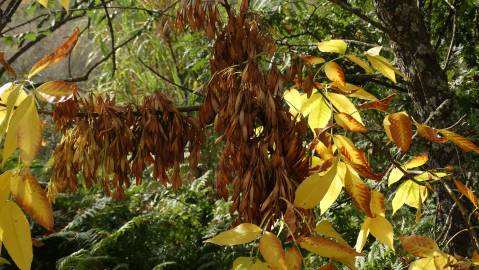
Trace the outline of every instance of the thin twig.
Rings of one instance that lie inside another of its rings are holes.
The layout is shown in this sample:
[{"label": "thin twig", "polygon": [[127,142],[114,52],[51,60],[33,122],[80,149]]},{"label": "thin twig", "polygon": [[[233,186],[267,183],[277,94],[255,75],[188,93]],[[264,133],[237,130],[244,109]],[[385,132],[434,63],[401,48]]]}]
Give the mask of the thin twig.
[{"label": "thin twig", "polygon": [[108,28],[110,36],[111,42],[111,48],[112,56],[111,54],[112,62],[112,73],[111,77],[113,78],[115,74],[116,70],[116,58],[115,41],[115,37],[114,30],[112,22],[112,18],[110,16],[107,5],[104,0],[101,0],[102,5],[104,9],[106,15]]},{"label": "thin twig", "polygon": [[371,25],[384,32],[387,33],[389,32],[387,28],[378,22],[370,18],[364,14],[362,12],[360,9],[352,6],[350,4],[343,0],[328,0],[328,1],[337,5],[343,9],[353,14],[367,22],[371,24]]}]

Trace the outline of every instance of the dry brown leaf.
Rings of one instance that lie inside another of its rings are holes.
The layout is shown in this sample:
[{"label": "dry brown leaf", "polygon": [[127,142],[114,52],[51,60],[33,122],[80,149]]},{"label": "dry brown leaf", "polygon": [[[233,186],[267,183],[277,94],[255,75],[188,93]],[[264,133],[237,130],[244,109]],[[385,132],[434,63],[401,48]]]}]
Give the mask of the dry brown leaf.
[{"label": "dry brown leaf", "polygon": [[387,97],[383,99],[364,103],[356,107],[363,109],[374,109],[382,112],[386,112],[387,111],[392,100],[397,94],[394,93]]},{"label": "dry brown leaf", "polygon": [[475,207],[478,207],[478,200],[473,191],[466,186],[460,181],[458,180],[454,180],[454,183],[459,192],[460,192],[465,196],[472,202]]},{"label": "dry brown leaf", "polygon": [[1,64],[10,75],[13,79],[16,79],[17,75],[15,70],[13,68],[5,59],[5,57],[4,52],[0,52],[0,66]]},{"label": "dry brown leaf", "polygon": [[438,130],[441,134],[458,146],[465,152],[469,152],[472,151],[478,154],[479,154],[479,146],[475,145],[473,142],[466,138],[456,133],[447,130],[441,129],[442,130]]}]

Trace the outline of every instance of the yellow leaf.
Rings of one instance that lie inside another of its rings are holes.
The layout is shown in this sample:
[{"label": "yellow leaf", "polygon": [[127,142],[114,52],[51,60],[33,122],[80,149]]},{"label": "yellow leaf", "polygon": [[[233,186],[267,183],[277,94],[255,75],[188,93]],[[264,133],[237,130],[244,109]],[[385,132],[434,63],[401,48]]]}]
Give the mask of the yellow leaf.
[{"label": "yellow leaf", "polygon": [[346,58],[352,62],[358,65],[365,70],[367,74],[373,73],[373,69],[369,66],[369,64],[360,58],[355,55],[349,54],[345,56],[347,57]]},{"label": "yellow leaf", "polygon": [[419,257],[428,257],[433,256],[438,253],[442,253],[438,246],[434,240],[428,237],[415,235],[410,236],[401,236],[400,241],[402,248],[412,255]]},{"label": "yellow leaf", "polygon": [[303,103],[301,110],[304,116],[308,116],[308,124],[312,130],[318,129],[326,127],[330,119],[331,119],[332,111],[330,107],[326,102],[322,96],[323,95],[319,94],[314,94],[308,99]]},{"label": "yellow leaf", "polygon": [[[28,78],[29,79],[47,67],[59,61],[71,53],[77,41],[80,34],[79,28],[76,28],[73,33],[66,42],[59,47],[51,54],[41,59],[33,65],[29,73]],[[68,0],[63,2],[69,2]]]},{"label": "yellow leaf", "polygon": [[8,198],[10,194],[10,180],[13,174],[11,170],[9,170],[0,175],[0,205],[4,200],[5,202]]},{"label": "yellow leaf", "polygon": [[333,238],[337,241],[343,244],[348,245],[348,244],[337,231],[336,231],[328,220],[322,220],[316,225],[315,232],[320,235]]},{"label": "yellow leaf", "polygon": [[373,95],[362,88],[360,88],[355,92],[349,95],[349,97],[353,97],[365,100],[373,101],[377,101],[379,99]]},{"label": "yellow leaf", "polygon": [[30,268],[33,256],[32,247],[32,243],[29,224],[25,216],[19,207],[13,202],[7,201],[0,204],[0,228],[3,232],[3,239],[2,241],[9,254],[17,266],[22,270],[29,270]]},{"label": "yellow leaf", "polygon": [[355,105],[353,104],[349,98],[343,95],[329,92],[330,93],[326,93],[326,95],[329,100],[339,112],[347,113],[360,123],[364,125],[359,112]]},{"label": "yellow leaf", "polygon": [[50,1],[46,0],[37,0],[39,3],[45,7],[49,6],[48,5],[48,2]]},{"label": "yellow leaf", "polygon": [[234,245],[238,245],[248,243],[256,240],[261,233],[262,229],[255,225],[250,223],[242,223],[232,229],[222,232],[214,237],[204,241],[207,242],[222,246],[229,245],[229,246]]},{"label": "yellow leaf", "polygon": [[318,43],[318,47],[321,52],[327,52],[343,54],[346,52],[347,47],[347,43],[342,40],[328,40],[330,41],[325,41]]},{"label": "yellow leaf", "polygon": [[303,259],[301,254],[296,246],[294,246],[285,251],[287,252],[285,253],[288,270],[301,270],[302,262]]},{"label": "yellow leaf", "polygon": [[442,135],[446,137],[455,144],[461,148],[464,152],[468,152],[473,151],[478,154],[479,154],[479,147],[472,142],[468,139],[460,135],[453,132],[447,130],[441,129],[442,130],[438,130]]},{"label": "yellow leaf", "polygon": [[26,95],[22,88],[19,84],[10,83],[3,86],[0,92],[1,99],[6,105],[6,111],[4,111],[2,123],[0,127],[0,137],[4,137],[3,136],[7,129],[15,106],[19,106],[23,101],[26,97]]},{"label": "yellow leaf", "polygon": [[[408,161],[402,166],[401,167],[405,170],[411,169],[414,168],[419,167],[427,163],[428,159],[428,155],[429,154],[425,153],[424,154],[417,156],[413,157],[412,159]],[[388,178],[388,186],[390,186],[400,180],[404,175],[404,174],[400,169],[396,167],[392,169]]]},{"label": "yellow leaf", "polygon": [[285,252],[282,246],[280,241],[277,236],[270,232],[265,231],[260,240],[259,247],[260,252],[264,259],[272,269],[279,270],[287,270],[287,265],[286,261]]},{"label": "yellow leaf", "polygon": [[11,120],[9,121],[8,130],[5,141],[3,152],[3,165],[7,161],[9,157],[13,154],[17,147],[17,133],[19,125],[21,125],[24,117],[30,110],[30,107],[34,104],[34,100],[32,95],[30,95],[21,103],[13,113]]},{"label": "yellow leaf", "polygon": [[370,205],[371,211],[374,216],[385,216],[385,209],[384,200],[384,196],[381,192],[374,190],[372,190],[371,193],[371,198]]},{"label": "yellow leaf", "polygon": [[36,89],[37,96],[41,97],[41,98],[50,103],[56,103],[63,102],[67,100],[71,99],[78,90],[78,87],[76,83],[72,83],[63,81],[51,81],[43,84]]},{"label": "yellow leaf", "polygon": [[[326,193],[323,198],[320,202],[320,206],[321,214],[324,214],[336,200],[340,194],[343,186],[343,182],[342,179],[343,179],[346,172],[346,165],[342,162],[338,162],[337,169],[337,173],[330,185]],[[323,144],[320,141],[319,143]]]},{"label": "yellow leaf", "polygon": [[356,269],[354,265],[356,255],[357,256],[361,256],[362,254],[355,251],[355,250],[348,246],[323,237],[303,237],[298,240],[299,245],[303,248],[311,252],[313,252],[323,257],[327,257],[340,262],[346,265],[351,269]]},{"label": "yellow leaf", "polygon": [[232,269],[235,270],[268,270],[270,269],[267,265],[266,263],[262,262],[258,259],[254,259],[250,257],[239,257],[233,262],[233,266]]},{"label": "yellow leaf", "polygon": [[449,265],[455,265],[458,261],[453,257],[443,253],[442,253],[429,257],[420,259],[415,261],[410,264],[409,269],[410,270],[449,270],[458,269],[455,267]]},{"label": "yellow leaf", "polygon": [[48,200],[45,192],[36,179],[29,172],[23,172],[20,174],[14,175],[10,180],[10,190],[16,201],[36,222],[51,232],[53,229],[53,222],[54,224],[52,206]]},{"label": "yellow leaf", "polygon": [[454,180],[454,183],[459,192],[460,192],[473,203],[474,206],[478,207],[478,200],[476,196],[474,195],[473,191],[466,186],[460,181],[456,180]]},{"label": "yellow leaf", "polygon": [[378,55],[376,56],[368,54],[366,54],[368,60],[373,68],[389,79],[395,83],[397,82],[396,80],[395,71],[394,67],[390,64],[388,60]]},{"label": "yellow leaf", "polygon": [[380,242],[384,244],[390,248],[394,250],[393,239],[394,234],[392,225],[391,224],[385,217],[381,216],[376,216],[375,218],[371,218],[371,220],[369,223],[369,229],[371,234]]},{"label": "yellow leaf", "polygon": [[411,145],[412,141],[412,123],[409,116],[404,112],[400,112],[391,114],[385,117],[383,122],[386,133],[389,139],[395,143],[401,150],[404,153],[408,151]]},{"label": "yellow leaf", "polygon": [[433,172],[435,173],[429,172],[425,172],[418,175],[414,176],[414,179],[418,181],[438,180],[441,178],[448,176],[450,174],[448,174],[444,172]]},{"label": "yellow leaf", "polygon": [[363,248],[367,241],[368,236],[370,231],[369,228],[369,223],[371,219],[368,217],[367,216],[361,226],[360,232],[359,232],[355,247],[355,249],[357,252],[361,252]]},{"label": "yellow leaf", "polygon": [[299,113],[301,113],[301,109],[303,105],[303,104],[307,99],[306,95],[304,94],[299,93],[299,91],[295,89],[291,89],[286,91],[285,90],[284,97],[285,100],[289,106],[289,110],[292,115],[295,116]]},{"label": "yellow leaf", "polygon": [[70,0],[59,0],[60,3],[64,9],[68,12],[69,12],[70,6]]},{"label": "yellow leaf", "polygon": [[337,83],[342,86],[345,86],[346,82],[344,72],[340,66],[336,63],[332,61],[328,62],[324,65],[324,67],[325,73],[328,79],[332,81]]},{"label": "yellow leaf", "polygon": [[320,202],[324,197],[337,173],[337,159],[335,159],[332,166],[325,172],[313,174],[300,183],[296,190],[295,195],[294,205],[301,208],[305,209],[309,209],[313,208],[320,203]]},{"label": "yellow leaf", "polygon": [[352,117],[351,115],[344,113],[340,112],[342,113],[336,113],[334,118],[337,124],[344,129],[351,132],[364,133],[366,133],[368,130],[365,126]]},{"label": "yellow leaf", "polygon": [[392,201],[393,215],[402,205],[406,204],[417,209],[421,203],[425,201],[427,197],[427,188],[416,183],[411,180],[407,180],[407,181],[401,184],[396,191],[396,193]]},{"label": "yellow leaf", "polygon": [[379,56],[382,49],[382,46],[377,46],[375,47],[374,47],[370,49],[365,53],[372,56]]}]

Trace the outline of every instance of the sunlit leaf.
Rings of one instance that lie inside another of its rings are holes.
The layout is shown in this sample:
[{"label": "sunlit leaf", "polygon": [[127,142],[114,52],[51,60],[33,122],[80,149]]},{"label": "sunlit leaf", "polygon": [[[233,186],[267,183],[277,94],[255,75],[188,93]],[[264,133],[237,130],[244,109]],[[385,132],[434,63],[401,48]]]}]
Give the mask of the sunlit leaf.
[{"label": "sunlit leaf", "polygon": [[374,190],[371,191],[371,196],[370,207],[371,211],[374,216],[385,216],[385,211],[384,196],[381,192]]},{"label": "sunlit leaf", "polygon": [[336,122],[339,126],[348,131],[353,132],[362,133],[366,133],[368,130],[364,125],[359,122],[350,115],[345,113],[336,113],[334,116]]},{"label": "sunlit leaf", "polygon": [[308,124],[313,131],[316,129],[326,127],[330,120],[332,115],[332,111],[329,104],[325,101],[321,94],[317,93],[312,95],[312,96],[304,102],[301,109],[303,116],[308,116]]},{"label": "sunlit leaf", "polygon": [[10,180],[13,174],[14,173],[10,170],[9,170],[0,175],[0,205],[4,200],[5,202],[8,198],[10,194]]},{"label": "sunlit leaf", "polygon": [[[320,205],[321,214],[323,214],[327,211],[340,195],[343,185],[343,181],[346,171],[346,165],[342,162],[338,162],[336,175],[330,185],[326,193],[323,198],[320,202],[319,207]],[[323,145],[320,141],[319,144]]]},{"label": "sunlit leaf", "polygon": [[353,104],[349,98],[343,95],[329,92],[330,93],[326,93],[326,95],[329,100],[334,106],[337,109],[341,112],[346,113],[350,115],[360,123],[364,125],[359,112],[355,105]]},{"label": "sunlit leaf", "polygon": [[347,43],[342,40],[328,40],[330,41],[325,41],[318,43],[318,47],[321,52],[327,52],[343,54],[346,52],[347,47]]},{"label": "sunlit leaf", "polygon": [[446,130],[442,129],[437,131],[441,132],[440,133],[448,139],[459,147],[465,152],[469,152],[472,151],[478,154],[479,154],[479,146],[475,145],[473,142],[466,138],[456,133]]},{"label": "sunlit leaf", "polygon": [[346,245],[348,245],[348,244],[343,238],[333,227],[331,223],[327,220],[321,220],[316,226],[314,231],[318,234],[319,234],[326,237],[334,238],[336,241]]},{"label": "sunlit leaf", "polygon": [[457,261],[454,257],[448,255],[443,253],[442,253],[429,257],[420,259],[415,261],[410,264],[409,269],[410,270],[447,270],[462,269],[449,265],[455,265]]},{"label": "sunlit leaf", "polygon": [[78,91],[78,87],[76,83],[72,83],[63,81],[51,81],[43,84],[36,89],[39,97],[50,103],[56,103],[63,102],[67,100],[72,98],[74,94]]},{"label": "sunlit leaf", "polygon": [[392,201],[393,214],[401,207],[405,204],[415,208],[419,208],[421,203],[422,203],[426,200],[428,192],[426,187],[420,185],[416,183],[411,180],[407,180],[399,186],[394,197]]},{"label": "sunlit leaf", "polygon": [[277,236],[270,232],[265,231],[260,240],[259,247],[260,252],[264,259],[272,269],[283,270],[287,270],[287,265],[286,261],[285,252],[282,246],[280,241]]},{"label": "sunlit leaf", "polygon": [[52,206],[48,200],[44,189],[40,185],[36,179],[29,172],[23,172],[13,176],[10,181],[10,190],[16,201],[21,207],[27,213],[39,224],[51,232],[53,229],[53,222],[54,224]]},{"label": "sunlit leaf", "polygon": [[70,0],[59,0],[60,3],[64,9],[68,12],[70,8]]},{"label": "sunlit leaf", "polygon": [[32,247],[32,243],[29,224],[25,216],[19,207],[13,201],[4,201],[0,206],[0,230],[3,231],[3,243],[10,256],[18,267],[22,270],[29,270],[30,268],[33,256]]},{"label": "sunlit leaf", "polygon": [[419,257],[429,257],[441,252],[438,246],[434,240],[428,237],[415,235],[409,236],[401,236],[400,241],[402,248],[412,255]]},{"label": "sunlit leaf", "polygon": [[47,67],[61,60],[70,54],[74,47],[77,41],[80,34],[79,28],[76,28],[73,33],[66,42],[59,47],[52,53],[43,58],[34,64],[31,69],[28,76],[29,79]]},{"label": "sunlit leaf", "polygon": [[[414,157],[403,165],[401,167],[405,170],[411,169],[414,168],[419,167],[427,163],[428,159],[428,155],[429,154],[425,153],[424,154],[417,156]],[[404,174],[400,169],[396,167],[392,169],[388,178],[388,185],[390,186],[400,180],[404,175]]]},{"label": "sunlit leaf", "polygon": [[376,56],[370,54],[366,54],[366,56],[372,67],[377,71],[395,83],[397,83],[395,74],[395,70],[394,68],[387,59],[378,55]]},{"label": "sunlit leaf", "polygon": [[14,80],[17,76],[16,72],[10,64],[5,60],[5,56],[3,52],[0,52],[0,64],[10,75]]},{"label": "sunlit leaf", "polygon": [[346,58],[352,62],[358,65],[363,69],[369,74],[373,73],[373,69],[370,67],[368,63],[355,55],[349,54],[345,56],[347,57]]},{"label": "sunlit leaf", "polygon": [[456,180],[454,180],[454,183],[458,191],[462,193],[467,198],[472,202],[475,207],[478,207],[478,200],[473,191],[466,186],[460,181]]},{"label": "sunlit leaf", "polygon": [[393,230],[393,226],[391,224],[385,217],[381,216],[376,216],[375,218],[371,218],[371,220],[369,223],[369,230],[372,235],[380,242],[384,244],[390,248],[394,250],[393,239],[394,234]]},{"label": "sunlit leaf", "polygon": [[354,204],[368,216],[373,217],[374,216],[371,210],[370,206],[371,196],[371,192],[369,188],[360,178],[353,170],[352,168],[348,167],[344,181],[345,188],[350,195],[353,200]]},{"label": "sunlit leaf", "polygon": [[377,97],[376,97],[362,88],[359,89],[353,93],[347,96],[352,97],[354,97],[359,99],[372,101],[376,101],[378,100]]},{"label": "sunlit leaf", "polygon": [[377,46],[372,48],[370,48],[367,52],[366,50],[366,54],[373,56],[379,56],[382,49],[382,46]]},{"label": "sunlit leaf", "polygon": [[437,130],[426,125],[415,122],[418,134],[422,137],[430,141],[438,143],[444,143],[448,141],[449,140],[445,137],[440,136]]},{"label": "sunlit leaf", "polygon": [[384,128],[389,139],[395,143],[399,147],[403,153],[408,151],[411,145],[413,133],[412,132],[412,122],[409,116],[404,112],[399,112],[397,113],[390,114],[384,118],[383,125],[384,123]]},{"label": "sunlit leaf", "polygon": [[294,204],[297,208],[298,207],[305,209],[309,209],[313,208],[319,204],[324,197],[327,192],[337,173],[337,160],[335,159],[332,166],[326,172],[320,173],[316,173],[312,175],[307,178],[300,184],[296,190]]},{"label": "sunlit leaf", "polygon": [[262,229],[255,225],[250,223],[242,223],[232,229],[222,232],[214,237],[204,241],[207,242],[222,246],[227,245],[238,245],[247,243],[251,242],[255,240],[261,235]]},{"label": "sunlit leaf", "polygon": [[39,3],[45,7],[48,7],[48,4],[49,0],[37,0]]},{"label": "sunlit leaf", "polygon": [[346,265],[351,269],[356,269],[354,265],[356,255],[357,256],[362,256],[362,254],[357,252],[353,249],[347,245],[342,244],[326,238],[320,237],[303,237],[298,240],[299,245],[303,248],[309,251],[317,254],[323,257],[327,257],[340,262]]},{"label": "sunlit leaf", "polygon": [[330,61],[331,62],[327,62],[324,66],[324,70],[327,77],[330,80],[337,83],[342,86],[345,86],[346,83],[345,76],[343,69],[337,63]]},{"label": "sunlit leaf", "polygon": [[297,247],[295,246],[294,246],[285,251],[287,252],[285,253],[288,270],[301,270],[302,262],[303,259],[301,254]]}]

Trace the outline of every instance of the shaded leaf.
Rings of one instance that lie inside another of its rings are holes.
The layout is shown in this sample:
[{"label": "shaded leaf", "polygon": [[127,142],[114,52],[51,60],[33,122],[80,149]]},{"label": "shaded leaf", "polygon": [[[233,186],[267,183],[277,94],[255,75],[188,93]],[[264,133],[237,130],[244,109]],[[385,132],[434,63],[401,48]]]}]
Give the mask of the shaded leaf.
[{"label": "shaded leaf", "polygon": [[438,143],[444,143],[448,141],[449,140],[445,137],[440,136],[437,130],[426,125],[415,122],[418,134],[422,137],[430,141]]},{"label": "shaded leaf", "polygon": [[318,44],[318,47],[321,52],[327,52],[343,54],[346,52],[347,47],[347,43],[342,40],[330,40],[328,41],[319,42]]},{"label": "shaded leaf", "polygon": [[0,204],[8,199],[10,194],[10,180],[13,175],[13,171],[9,170],[0,175]]},{"label": "shaded leaf", "polygon": [[286,250],[285,254],[287,265],[287,269],[290,270],[301,270],[302,262],[302,256],[300,252],[296,246],[292,246],[292,247],[287,250]]},{"label": "shaded leaf", "polygon": [[320,64],[325,62],[327,61],[323,58],[315,56],[311,56],[309,55],[307,56],[303,56],[302,59],[305,63],[311,65]]},{"label": "shaded leaf", "polygon": [[348,245],[348,244],[338,232],[334,229],[332,225],[329,221],[324,219],[319,222],[316,226],[314,231],[318,234],[328,237],[333,238],[338,242],[342,243],[343,244]]},{"label": "shaded leaf", "polygon": [[437,131],[441,132],[440,133],[448,139],[459,147],[465,152],[468,152],[473,151],[478,154],[479,154],[479,147],[473,143],[473,142],[466,138],[456,133],[446,130],[442,129]]},{"label": "shaded leaf", "polygon": [[22,208],[26,212],[39,224],[48,230],[52,232],[54,223],[52,206],[47,198],[45,191],[31,174],[27,172],[21,172],[23,173],[14,175],[10,180],[10,190],[16,201]]},{"label": "shaded leaf", "polygon": [[233,265],[232,269],[235,270],[268,270],[270,269],[267,264],[263,262],[258,259],[254,259],[250,257],[239,257],[233,262]]},{"label": "shaded leaf", "polygon": [[409,236],[401,236],[400,241],[402,248],[412,255],[419,257],[429,257],[441,252],[438,246],[434,240],[428,237],[415,235]]},{"label": "shaded leaf", "polygon": [[373,73],[373,69],[370,67],[368,63],[355,55],[349,54],[345,56],[347,57],[346,58],[352,62],[358,65],[363,69],[369,74]]},{"label": "shaded leaf", "polygon": [[47,67],[61,60],[65,57],[70,54],[74,47],[77,41],[80,34],[79,28],[76,28],[73,33],[66,42],[59,47],[52,53],[41,59],[33,65],[29,73],[28,77],[29,79]]},{"label": "shaded leaf", "polygon": [[238,245],[248,243],[256,240],[261,233],[262,229],[255,225],[250,223],[242,223],[232,229],[222,232],[214,237],[204,241],[207,242],[222,246],[227,245]]},{"label": "shaded leaf", "polygon": [[4,52],[0,52],[0,65],[4,67],[4,68],[9,74],[13,79],[16,79],[17,75],[15,70],[12,67],[5,59],[5,57]]},{"label": "shaded leaf", "polygon": [[33,256],[32,247],[32,243],[29,224],[25,216],[19,207],[13,201],[4,201],[0,206],[0,229],[3,233],[3,237],[2,241],[8,253],[20,270],[29,270],[30,268]]},{"label": "shaded leaf", "polygon": [[287,265],[286,261],[285,252],[282,246],[280,241],[277,236],[270,232],[265,231],[260,240],[259,245],[259,249],[264,259],[272,269],[279,270],[287,270]]}]

